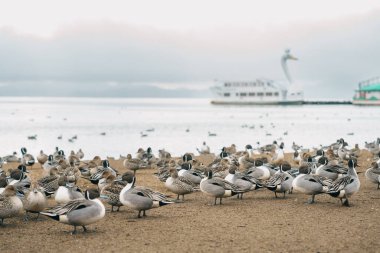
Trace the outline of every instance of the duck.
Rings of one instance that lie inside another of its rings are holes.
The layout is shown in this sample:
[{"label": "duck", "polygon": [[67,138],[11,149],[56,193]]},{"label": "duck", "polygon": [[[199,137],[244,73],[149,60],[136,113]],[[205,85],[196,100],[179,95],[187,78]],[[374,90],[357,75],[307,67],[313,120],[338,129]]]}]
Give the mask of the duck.
[{"label": "duck", "polygon": [[207,145],[205,141],[204,140],[200,149],[197,148],[198,153],[201,155],[210,154],[210,149],[208,145]]},{"label": "duck", "polygon": [[200,190],[206,195],[214,198],[214,205],[218,204],[217,203],[217,199],[219,198],[219,205],[222,205],[222,198],[230,197],[244,192],[239,189],[239,187],[223,179],[219,178],[213,177],[213,173],[211,169],[206,172],[207,173],[207,177],[203,178],[200,184]]},{"label": "duck", "polygon": [[270,178],[273,170],[269,165],[263,163],[262,160],[258,159],[259,160],[255,160],[254,165],[244,172],[247,175],[256,179],[261,180],[266,180]]},{"label": "duck", "polygon": [[[90,191],[87,190],[85,193],[85,199],[78,199],[70,201],[64,205],[59,205],[49,210],[40,213],[62,223],[67,224],[74,226],[74,230],[70,234],[77,234],[76,226],[82,226],[84,232],[88,231],[87,230],[86,226],[96,222],[104,218],[105,214],[105,208],[103,204],[99,199],[95,198],[91,198]],[[94,195],[99,195],[98,193]]]},{"label": "duck", "polygon": [[290,170],[291,168],[289,164],[285,162],[284,162],[279,166],[279,171],[274,174],[267,182],[265,185],[266,188],[274,192],[275,194],[276,199],[277,197],[277,193],[283,193],[283,198],[285,198],[285,193],[287,192],[291,192],[292,188],[292,183],[294,179],[286,170]]},{"label": "duck", "polygon": [[24,146],[22,149],[21,147],[22,158],[21,162],[26,166],[30,166],[32,167],[34,165],[35,161],[34,157],[30,154],[27,153],[27,150]]},{"label": "duck", "polygon": [[338,198],[340,199],[343,206],[347,206],[348,207],[350,206],[348,198],[350,197],[359,191],[360,187],[360,181],[357,174],[355,167],[356,165],[354,160],[350,159],[348,162],[348,171],[347,175],[336,180],[330,185],[328,190],[327,193],[328,194],[333,197]]},{"label": "duck", "polygon": [[182,195],[182,201],[184,201],[184,195],[192,193],[198,190],[197,184],[194,183],[190,180],[185,177],[179,176],[177,171],[175,168],[171,168],[173,169],[170,169],[170,177],[167,178],[165,183],[165,187],[171,192],[177,194],[177,200],[179,200],[179,196]]},{"label": "duck", "polygon": [[21,200],[17,196],[17,191],[16,187],[12,185],[7,185],[9,186],[6,186],[2,194],[0,194],[0,215],[1,225],[5,224],[4,223],[4,219],[14,217],[19,215],[23,208],[23,204]]},{"label": "duck", "polygon": [[136,171],[142,168],[147,168],[148,165],[146,161],[138,159],[137,158],[133,159],[131,154],[128,154],[126,159],[123,161],[123,165],[126,169],[131,170],[134,172],[134,176],[136,173]]},{"label": "duck", "polygon": [[110,206],[111,204],[111,212],[115,211],[114,210],[114,206],[118,207],[116,211],[119,211],[121,206],[123,206],[124,205],[120,202],[120,198],[119,198],[121,190],[124,188],[127,183],[123,179],[124,173],[121,179],[116,179],[113,175],[109,175],[107,178],[107,184],[101,189],[100,194],[100,198],[104,199]]},{"label": "duck", "polygon": [[77,151],[76,155],[79,159],[83,159],[84,157],[84,153],[81,148]]},{"label": "duck", "polygon": [[73,164],[74,166],[78,166],[80,163],[80,159],[74,151],[72,150],[70,153],[69,157],[68,158],[69,164]]},{"label": "duck", "polygon": [[46,196],[49,196],[53,194],[57,191],[60,186],[64,186],[65,184],[65,177],[63,176],[58,175],[58,169],[55,167],[54,167],[49,171],[49,175],[41,178],[37,180],[37,184],[44,192]]},{"label": "duck", "polygon": [[239,194],[238,193],[238,198],[242,199],[244,193],[262,188],[262,185],[256,180],[252,177],[249,177],[245,175],[236,173],[236,169],[237,169],[235,165],[231,165],[229,169],[229,173],[225,178],[225,180],[232,184],[236,185],[243,192]]},{"label": "duck", "polygon": [[56,151],[53,155],[53,159],[57,162],[59,162],[61,160],[66,160],[66,158],[65,154],[63,150],[60,150]]},{"label": "duck", "polygon": [[275,150],[274,156],[272,158],[272,164],[280,164],[284,159],[284,149],[283,151],[284,146],[282,142],[279,147]]},{"label": "duck", "polygon": [[373,162],[370,168],[366,170],[365,175],[366,179],[372,183],[378,184],[377,185],[377,189],[380,189],[380,171],[379,164],[377,162]]},{"label": "duck", "polygon": [[38,215],[36,219],[38,219],[41,211],[42,211],[46,208],[47,204],[47,200],[45,195],[42,189],[35,183],[34,183],[31,188],[26,194],[24,198],[24,204],[23,202],[24,209],[26,212],[25,216],[25,220],[29,219],[28,213],[37,213]]},{"label": "duck", "polygon": [[[164,194],[159,193],[155,193],[147,189],[139,188],[135,188],[136,178],[135,176],[130,176],[127,180],[127,184],[122,190],[119,197],[120,201],[123,205],[128,207],[139,212],[137,218],[141,218],[141,212],[144,218],[146,215],[146,210],[149,210],[153,208],[157,208],[165,205],[174,203],[174,201],[168,200],[166,199]],[[158,199],[156,198],[157,194],[161,196]]]},{"label": "duck", "polygon": [[80,189],[75,186],[76,179],[74,175],[68,175],[70,176],[66,176],[65,180],[66,180],[65,186],[59,186],[56,192],[55,197],[55,201],[59,204],[65,204],[71,201],[72,200],[79,199],[83,199],[84,197],[80,191]]},{"label": "duck", "polygon": [[26,169],[26,166],[22,164],[21,164],[15,169],[10,169],[9,172],[8,182],[10,185],[17,184],[20,186],[22,185],[24,187],[29,188],[31,183],[30,178],[26,174],[30,172]]},{"label": "duck", "polygon": [[315,174],[323,177],[328,178],[332,180],[336,180],[336,179],[341,177],[348,172],[346,170],[344,167],[337,165],[332,165],[328,164],[328,161],[326,157],[322,157],[318,162],[320,164],[322,164],[316,169]]},{"label": "duck", "polygon": [[18,157],[17,156],[17,152],[13,152],[13,154],[12,155],[8,155],[4,157],[3,158],[4,161],[9,163],[14,162],[19,162],[22,160]]},{"label": "duck", "polygon": [[311,174],[312,170],[309,167],[305,166],[299,169],[299,175],[293,180],[292,185],[294,191],[300,192],[307,195],[311,195],[311,198],[307,201],[309,202],[306,203],[311,204],[315,203],[315,196],[319,194],[326,193],[328,190],[328,186],[330,186],[333,181],[330,179],[325,178],[314,174]]},{"label": "duck", "polygon": [[48,159],[48,155],[43,152],[43,150],[41,150],[39,155],[37,156],[37,160],[39,164],[43,165]]},{"label": "duck", "polygon": [[192,164],[190,163],[183,163],[181,166],[181,168],[178,173],[178,175],[184,178],[185,178],[194,184],[199,185],[203,177],[201,174],[193,170],[192,169]]}]

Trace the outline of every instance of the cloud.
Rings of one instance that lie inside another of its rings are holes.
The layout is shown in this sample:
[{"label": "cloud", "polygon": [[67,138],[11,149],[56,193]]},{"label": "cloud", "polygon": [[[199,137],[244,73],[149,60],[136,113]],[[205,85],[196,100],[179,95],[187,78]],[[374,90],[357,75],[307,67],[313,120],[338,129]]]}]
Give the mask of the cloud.
[{"label": "cloud", "polygon": [[[0,83],[5,85],[0,86],[1,95],[51,94],[43,89],[49,89],[58,91],[65,95],[75,94],[80,95],[98,94],[105,91],[103,87],[134,90],[130,94],[146,96],[147,88],[139,89],[135,87],[153,87],[163,93],[180,88],[187,91],[183,94],[197,94],[196,90],[208,89],[214,79],[223,80],[247,80],[262,77],[278,80],[285,80],[280,65],[280,58],[285,48],[290,47],[294,55],[301,59],[297,62],[292,62],[289,67],[293,78],[304,85],[306,96],[310,98],[350,98],[358,81],[379,75],[380,53],[378,48],[380,37],[375,35],[380,29],[380,10],[364,15],[312,24],[294,24],[262,30],[248,28],[228,27],[206,31],[195,31],[183,33],[159,30],[145,26],[135,26],[109,22],[81,23],[61,28],[52,38],[45,39],[32,36],[15,34],[11,29],[0,30]],[[41,90],[24,88],[38,83]],[[109,95],[121,95],[107,91]],[[187,92],[192,89],[196,91]]]}]

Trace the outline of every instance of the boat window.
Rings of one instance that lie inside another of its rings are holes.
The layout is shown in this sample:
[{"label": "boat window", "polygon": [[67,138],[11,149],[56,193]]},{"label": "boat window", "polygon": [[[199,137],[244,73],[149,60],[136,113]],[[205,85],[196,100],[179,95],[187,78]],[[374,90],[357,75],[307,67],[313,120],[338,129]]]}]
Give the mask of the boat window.
[{"label": "boat window", "polygon": [[280,93],[276,92],[275,91],[274,96],[279,96],[279,94]]},{"label": "boat window", "polygon": [[255,96],[255,94],[256,93],[253,92],[249,93],[249,96]]},{"label": "boat window", "polygon": [[224,93],[224,97],[230,97],[230,93]]},{"label": "boat window", "polygon": [[239,96],[239,93],[236,93],[236,96]]},{"label": "boat window", "polygon": [[259,92],[258,91],[257,96],[263,96],[265,94],[263,92]]},{"label": "boat window", "polygon": [[245,93],[240,93],[240,96],[247,96],[247,94]]},{"label": "boat window", "polygon": [[268,96],[272,96],[272,92],[266,92],[266,94],[264,95]]}]

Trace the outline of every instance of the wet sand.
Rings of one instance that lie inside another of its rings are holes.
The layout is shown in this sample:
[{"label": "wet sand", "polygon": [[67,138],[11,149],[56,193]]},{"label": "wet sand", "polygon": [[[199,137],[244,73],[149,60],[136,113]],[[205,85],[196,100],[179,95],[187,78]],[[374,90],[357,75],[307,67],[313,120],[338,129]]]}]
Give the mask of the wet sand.
[{"label": "wet sand", "polygon": [[[72,227],[41,216],[39,221],[31,220],[25,223],[21,217],[6,219],[4,226],[0,226],[0,252],[167,252],[208,252],[212,251],[225,252],[380,252],[380,241],[378,237],[380,232],[380,190],[376,190],[377,186],[366,181],[363,173],[358,175],[361,181],[361,190],[349,200],[352,207],[342,207],[339,200],[326,195],[316,196],[316,203],[312,205],[306,204],[308,196],[298,193],[287,195],[285,199],[275,199],[274,194],[264,189],[244,194],[244,200],[239,200],[234,197],[223,200],[223,205],[212,206],[213,200],[199,192],[186,196],[184,203],[174,204],[147,211],[147,218],[137,219],[137,212],[121,207],[120,212],[110,213],[110,207],[106,204],[107,212],[105,218],[97,223],[88,226],[89,232],[71,235]],[[139,170],[137,174],[137,185],[147,186],[169,194],[162,183],[153,176],[154,170]],[[363,172],[370,166],[372,156],[365,150],[359,160],[358,172]],[[125,171],[120,160],[111,160],[111,165],[121,172]],[[36,164],[31,174],[32,178],[40,177],[42,169]],[[78,185],[88,187],[92,185],[81,179]],[[7,164],[6,166],[16,167],[16,164]],[[202,156],[205,163],[210,159]],[[49,200],[52,206],[54,201]]]}]

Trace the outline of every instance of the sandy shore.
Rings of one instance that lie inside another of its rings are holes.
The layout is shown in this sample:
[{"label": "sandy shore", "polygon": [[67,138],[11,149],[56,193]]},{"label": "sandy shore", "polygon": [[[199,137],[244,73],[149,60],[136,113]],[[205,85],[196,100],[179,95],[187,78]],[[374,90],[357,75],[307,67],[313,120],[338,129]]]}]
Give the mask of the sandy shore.
[{"label": "sandy shore", "polygon": [[[147,212],[148,218],[137,219],[137,213],[122,207],[120,212],[109,213],[110,206],[103,220],[88,227],[90,233],[80,233],[74,236],[69,233],[73,228],[44,217],[37,221],[24,222],[20,217],[5,220],[5,225],[0,228],[0,252],[165,252],[208,252],[212,251],[229,252],[379,252],[380,244],[378,237],[380,230],[380,190],[376,190],[376,186],[366,181],[363,173],[359,174],[361,185],[359,193],[351,198],[351,207],[342,207],[339,200],[326,195],[316,196],[317,203],[312,205],[306,204],[308,196],[297,193],[287,195],[285,199],[275,199],[273,193],[265,189],[245,194],[243,201],[233,198],[224,200],[222,206],[210,206],[213,200],[199,192],[186,196],[186,202],[162,207]],[[152,175],[154,170],[137,171],[137,185],[147,186],[169,194],[162,183]],[[359,160],[358,172],[364,172],[371,164],[371,155],[365,150]],[[125,171],[120,160],[111,160],[111,165],[121,172]],[[40,177],[42,169],[36,164],[31,174],[32,178]],[[92,186],[82,179],[78,185],[87,187]],[[16,163],[5,165],[15,167]],[[207,162],[207,157],[200,158]]]}]

